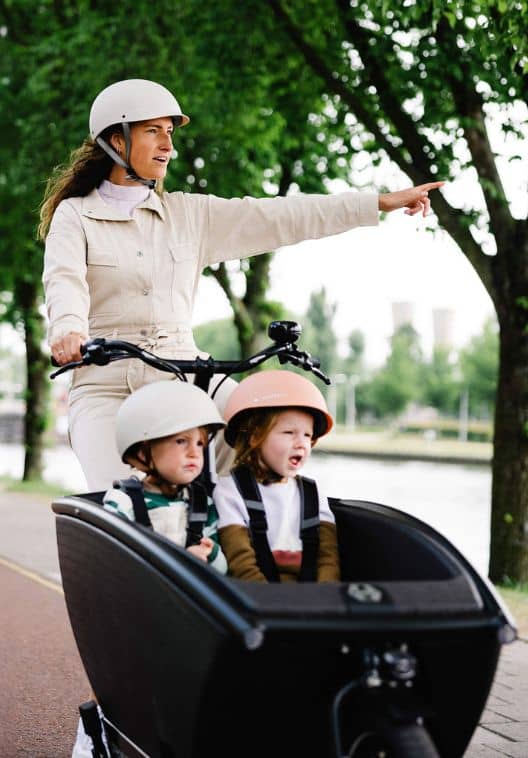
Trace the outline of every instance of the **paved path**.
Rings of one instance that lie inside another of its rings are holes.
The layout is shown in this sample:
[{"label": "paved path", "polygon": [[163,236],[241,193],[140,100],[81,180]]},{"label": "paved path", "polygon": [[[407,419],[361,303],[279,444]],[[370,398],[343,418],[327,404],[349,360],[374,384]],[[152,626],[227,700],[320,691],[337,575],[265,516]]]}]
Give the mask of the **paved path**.
[{"label": "paved path", "polygon": [[[59,584],[60,578],[55,538],[54,517],[47,498],[0,492],[0,698],[0,758],[67,758],[70,753],[77,720],[77,705],[89,697],[89,686],[76,649]],[[501,756],[528,758],[528,637],[504,647],[496,678],[481,722],[466,753],[466,758],[487,758]]]}]

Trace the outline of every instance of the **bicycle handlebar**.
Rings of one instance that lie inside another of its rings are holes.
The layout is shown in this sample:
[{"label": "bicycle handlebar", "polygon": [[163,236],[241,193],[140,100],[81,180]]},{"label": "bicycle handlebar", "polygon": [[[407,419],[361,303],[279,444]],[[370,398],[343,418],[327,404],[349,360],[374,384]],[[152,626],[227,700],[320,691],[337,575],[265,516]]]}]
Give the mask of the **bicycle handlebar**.
[{"label": "bicycle handlebar", "polygon": [[232,374],[251,370],[272,357],[277,357],[281,364],[290,363],[312,373],[327,384],[332,382],[320,369],[320,362],[305,351],[299,350],[295,343],[301,332],[301,328],[296,322],[284,321],[271,322],[267,333],[273,340],[272,344],[249,358],[236,361],[215,360],[211,357],[204,359],[197,357],[193,360],[182,360],[161,358],[135,344],[124,341],[98,338],[88,341],[81,346],[82,360],[66,363],[50,375],[51,380],[72,369],[89,365],[104,366],[113,361],[131,358],[139,358],[147,364],[159,370],[175,374],[182,380],[187,381],[185,374],[196,374],[196,383],[201,384],[207,383],[213,374],[224,374],[228,377]]}]

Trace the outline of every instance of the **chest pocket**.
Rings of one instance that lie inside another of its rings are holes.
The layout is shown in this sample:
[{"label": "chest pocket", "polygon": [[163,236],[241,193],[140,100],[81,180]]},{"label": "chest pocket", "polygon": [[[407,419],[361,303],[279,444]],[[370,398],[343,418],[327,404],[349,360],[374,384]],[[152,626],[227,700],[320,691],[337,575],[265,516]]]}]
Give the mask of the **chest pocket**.
[{"label": "chest pocket", "polygon": [[89,246],[87,252],[87,279],[90,295],[90,316],[115,315],[119,314],[120,310],[121,282],[119,274],[118,257],[115,250],[108,248],[102,248]]},{"label": "chest pocket", "polygon": [[170,257],[170,264],[172,269],[171,276],[169,280],[171,285],[171,301],[173,310],[179,312],[182,320],[188,319],[189,315],[192,310],[196,280],[198,273],[198,259],[196,251],[192,243],[181,243],[179,244],[169,243]]}]

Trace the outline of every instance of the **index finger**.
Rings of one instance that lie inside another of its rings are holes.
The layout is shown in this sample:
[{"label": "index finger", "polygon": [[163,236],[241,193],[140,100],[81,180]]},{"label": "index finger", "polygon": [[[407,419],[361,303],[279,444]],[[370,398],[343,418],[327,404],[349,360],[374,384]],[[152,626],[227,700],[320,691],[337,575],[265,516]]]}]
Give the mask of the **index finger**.
[{"label": "index finger", "polygon": [[428,191],[434,189],[436,189],[444,185],[446,181],[436,181],[438,182],[433,182],[427,183],[420,185],[415,189],[418,189]]}]

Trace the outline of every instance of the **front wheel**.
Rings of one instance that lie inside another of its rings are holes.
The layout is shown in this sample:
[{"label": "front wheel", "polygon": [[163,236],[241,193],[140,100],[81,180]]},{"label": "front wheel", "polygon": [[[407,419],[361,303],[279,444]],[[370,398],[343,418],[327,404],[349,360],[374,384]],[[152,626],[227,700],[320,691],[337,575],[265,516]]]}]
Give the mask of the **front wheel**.
[{"label": "front wheel", "polygon": [[439,754],[433,742],[426,729],[418,724],[407,724],[403,725],[390,725],[371,731],[365,731],[356,738],[347,754],[347,758],[439,758]]}]

